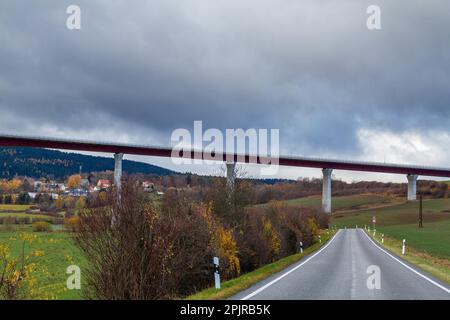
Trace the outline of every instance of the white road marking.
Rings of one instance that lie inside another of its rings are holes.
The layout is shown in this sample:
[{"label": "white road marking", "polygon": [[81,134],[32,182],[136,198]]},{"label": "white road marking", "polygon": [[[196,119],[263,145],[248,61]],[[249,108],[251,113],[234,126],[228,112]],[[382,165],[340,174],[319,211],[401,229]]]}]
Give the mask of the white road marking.
[{"label": "white road marking", "polygon": [[372,243],[377,248],[402,265],[406,268],[418,275],[424,279],[448,293],[450,293],[450,289],[449,289],[433,280],[417,271],[413,268],[409,266],[391,254],[382,248],[377,244],[364,232],[363,233]]},{"label": "white road marking", "polygon": [[355,232],[352,231],[351,234],[350,246],[351,254],[351,262],[352,276],[351,295],[351,299],[356,299],[357,295],[356,294],[356,265],[355,252],[353,244],[353,241],[355,237]]},{"label": "white road marking", "polygon": [[277,278],[271,281],[265,285],[258,289],[241,299],[242,300],[247,300],[258,294],[270,286],[274,284],[280,280],[296,270],[308,262],[327,248],[338,235],[341,231],[341,228],[327,244],[314,254],[304,261],[295,267],[288,271],[283,274]]}]

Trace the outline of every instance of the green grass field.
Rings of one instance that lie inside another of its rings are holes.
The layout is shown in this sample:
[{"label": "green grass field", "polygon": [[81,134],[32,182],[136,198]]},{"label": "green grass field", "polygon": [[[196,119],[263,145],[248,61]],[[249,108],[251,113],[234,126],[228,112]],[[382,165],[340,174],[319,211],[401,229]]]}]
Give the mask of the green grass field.
[{"label": "green grass field", "polygon": [[388,235],[400,241],[405,238],[408,245],[423,252],[435,255],[439,257],[448,258],[450,257],[450,219],[442,221],[424,224],[424,228],[418,228],[417,224],[396,225],[379,227],[377,231]]},{"label": "green grass field", "polygon": [[[377,204],[389,203],[390,199],[384,196],[380,195],[367,194],[365,195],[356,195],[337,197],[332,197],[332,206],[333,210],[350,209],[354,209],[364,207],[368,207],[372,205]],[[289,205],[294,205],[312,207],[320,208],[322,204],[321,196],[312,196],[308,197],[295,199],[284,201]]]},{"label": "green grass field", "polygon": [[[12,224],[7,226],[0,224],[0,243],[9,247],[12,256],[17,259],[21,257],[23,241],[19,240],[22,233],[28,233],[36,236],[36,240],[34,240],[30,246],[26,245],[25,254],[35,251],[40,251],[44,253],[42,257],[34,257],[33,260],[37,265],[33,275],[37,280],[37,285],[39,291],[46,292],[47,297],[62,299],[81,299],[81,294],[79,290],[67,290],[66,285],[67,275],[66,270],[69,265],[77,265],[81,268],[86,265],[86,261],[79,251],[72,242],[70,233],[58,232],[39,233],[33,232],[31,225]],[[31,207],[28,205],[9,205],[2,204],[0,207],[0,218],[9,217],[37,219],[50,222],[53,218],[46,215],[24,213]]]},{"label": "green grass field", "polygon": [[0,204],[0,210],[2,211],[6,210],[17,211],[24,211],[30,209],[30,205],[23,205],[5,204]]},{"label": "green grass field", "polygon": [[[4,204],[0,204],[0,219],[8,217],[18,218],[22,219],[23,218],[28,218],[37,221],[37,220],[44,221],[52,222],[55,218],[48,215],[41,214],[37,213],[25,213],[26,210],[30,209],[31,205],[24,205]],[[14,224],[14,229],[23,229],[21,225],[18,224]],[[64,212],[57,213],[60,217],[64,217]],[[0,231],[5,228],[0,222]]]},{"label": "green grass field", "polygon": [[13,212],[0,212],[0,217],[13,217],[22,218],[26,217],[34,219],[39,219],[49,221],[53,218],[51,217],[46,215],[38,214],[17,213]]},{"label": "green grass field", "polygon": [[[37,236],[37,240],[33,241],[30,247],[26,246],[26,254],[35,250],[43,251],[44,255],[40,257],[33,258],[37,265],[36,271],[33,275],[36,277],[38,282],[37,287],[51,295],[55,294],[57,299],[81,299],[80,290],[66,290],[66,281],[68,276],[66,272],[67,267],[71,265],[78,265],[82,270],[86,263],[85,259],[80,252],[71,241],[69,233],[55,232],[51,233],[31,233]],[[19,232],[0,232],[0,243],[5,244],[9,247],[13,256],[19,259],[22,251],[22,241],[18,239],[20,236]]]},{"label": "green grass field", "polygon": [[418,222],[419,202],[406,202],[385,207],[373,209],[351,211],[334,214],[332,218],[332,223],[339,227],[355,227],[355,224],[362,228],[365,225],[372,227],[372,217],[376,215],[376,228],[378,233],[383,233],[399,240],[406,239],[409,245],[421,251],[443,257],[450,258],[450,199],[428,199],[423,201],[423,222],[424,228],[418,228]]},{"label": "green grass field", "polygon": [[[375,205],[383,205],[392,203],[393,199],[382,195],[368,194],[362,195],[352,195],[348,196],[332,197],[332,207],[333,211],[348,210],[354,210],[358,209],[369,208]],[[311,196],[307,197],[299,198],[287,200],[281,200],[279,201],[288,204],[286,205],[295,206],[301,206],[317,208],[321,208],[322,204],[321,196]],[[268,204],[259,204],[258,206],[265,206]]]},{"label": "green grass field", "polygon": [[14,217],[21,218],[28,217],[32,219],[40,219],[49,221],[51,219],[49,216],[37,214],[33,213],[34,214],[28,214],[24,212],[29,209],[30,209],[31,205],[25,205],[5,204],[0,204],[0,218],[9,217]]},{"label": "green grass field", "polygon": [[[379,208],[369,209],[364,209],[352,211],[343,211],[332,215],[332,222],[339,227],[360,225],[358,226],[372,225],[372,217],[376,216],[378,227],[391,225],[406,224],[413,224],[418,222],[419,206],[419,202],[406,202],[406,201],[400,204],[395,204]],[[435,222],[450,219],[450,199],[431,199],[423,201],[423,218],[425,223]]]}]

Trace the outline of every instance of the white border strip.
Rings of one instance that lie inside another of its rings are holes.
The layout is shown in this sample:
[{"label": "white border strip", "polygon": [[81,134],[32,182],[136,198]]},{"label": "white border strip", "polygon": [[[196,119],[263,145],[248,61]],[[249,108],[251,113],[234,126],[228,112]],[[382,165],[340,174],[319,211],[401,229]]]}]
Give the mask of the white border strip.
[{"label": "white border strip", "polygon": [[301,263],[270,282],[258,289],[241,299],[242,300],[247,300],[258,294],[270,286],[274,284],[280,280],[296,270],[305,264],[316,256],[328,247],[331,243],[341,231],[343,229],[339,229],[339,230],[327,244],[314,254]]},{"label": "white border strip", "polygon": [[418,275],[424,279],[448,293],[450,293],[450,289],[449,289],[433,280],[417,271],[413,268],[409,266],[391,254],[382,248],[371,239],[365,232],[361,230],[366,237],[380,250],[405,267],[406,268]]}]

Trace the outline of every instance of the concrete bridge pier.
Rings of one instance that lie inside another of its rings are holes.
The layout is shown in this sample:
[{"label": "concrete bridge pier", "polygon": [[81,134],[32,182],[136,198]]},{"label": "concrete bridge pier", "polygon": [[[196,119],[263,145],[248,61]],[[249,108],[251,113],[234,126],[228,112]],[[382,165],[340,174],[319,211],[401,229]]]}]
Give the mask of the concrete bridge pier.
[{"label": "concrete bridge pier", "polygon": [[120,205],[121,199],[121,185],[122,171],[122,167],[123,153],[115,153],[114,156],[114,183],[116,199],[115,201],[115,205],[112,210],[111,226],[114,227],[115,224],[118,219],[117,207]]},{"label": "concrete bridge pier", "polygon": [[114,156],[115,163],[114,170],[114,185],[117,193],[120,194],[121,188],[122,168],[122,162],[124,154],[122,153],[115,153]]},{"label": "concrete bridge pier", "polygon": [[235,184],[235,169],[236,163],[234,162],[226,162],[226,179],[227,177],[226,183],[228,188],[233,189]]},{"label": "concrete bridge pier", "polygon": [[417,183],[418,175],[413,175],[409,174],[407,175],[408,183],[408,187],[407,200],[410,201],[415,201],[416,199],[417,186],[416,188]]},{"label": "concrete bridge pier", "polygon": [[324,211],[325,212],[331,214],[331,181],[332,169],[325,168],[322,170],[323,176],[323,180],[322,201],[322,207]]}]

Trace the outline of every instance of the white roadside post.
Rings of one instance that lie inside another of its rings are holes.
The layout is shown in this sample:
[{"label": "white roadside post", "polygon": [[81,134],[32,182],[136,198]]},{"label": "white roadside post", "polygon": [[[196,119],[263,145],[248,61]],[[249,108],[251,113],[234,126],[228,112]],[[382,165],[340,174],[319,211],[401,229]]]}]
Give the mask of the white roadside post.
[{"label": "white roadside post", "polygon": [[319,237],[319,243],[321,243],[321,235],[317,236]]},{"label": "white roadside post", "polygon": [[381,243],[384,243],[384,234],[382,234],[381,237]]},{"label": "white roadside post", "polygon": [[402,255],[406,254],[405,253],[405,244],[406,240],[404,239],[403,238],[402,245]]},{"label": "white roadside post", "polygon": [[375,237],[376,233],[376,229],[374,229],[373,233],[373,237]]},{"label": "white roadside post", "polygon": [[219,259],[218,257],[214,257],[213,260],[214,265],[214,269],[215,287],[216,289],[220,289],[220,282],[219,265]]},{"label": "white roadside post", "polygon": [[300,253],[303,254],[303,243],[304,242],[300,241]]}]

